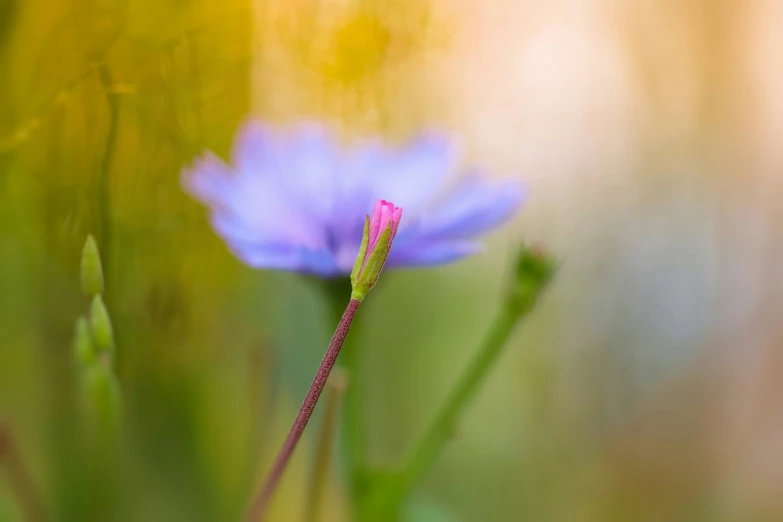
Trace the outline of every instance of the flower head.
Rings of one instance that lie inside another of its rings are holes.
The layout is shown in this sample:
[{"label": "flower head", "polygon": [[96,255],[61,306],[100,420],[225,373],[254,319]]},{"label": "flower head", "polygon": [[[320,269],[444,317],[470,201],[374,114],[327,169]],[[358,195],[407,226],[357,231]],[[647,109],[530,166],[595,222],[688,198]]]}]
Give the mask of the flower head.
[{"label": "flower head", "polygon": [[402,216],[402,209],[384,200],[378,200],[375,205],[372,217],[366,216],[362,242],[351,275],[353,290],[352,297],[361,301],[375,284],[386,262]]},{"label": "flower head", "polygon": [[341,148],[335,135],[322,125],[304,124],[288,132],[278,132],[259,121],[248,121],[235,139],[230,167],[210,152],[205,153],[182,174],[186,190],[210,208],[212,226],[238,257],[253,267],[298,271],[327,277],[350,274],[363,236],[364,215],[380,197],[390,199],[406,209],[406,219],[401,225],[393,204],[380,202],[373,210],[376,240],[391,219],[396,237],[394,250],[388,252],[387,267],[436,265],[451,262],[477,252],[481,247],[475,238],[504,222],[518,207],[522,198],[520,187],[512,182],[488,182],[474,174],[465,177],[448,190],[449,177],[457,168],[456,150],[447,140],[431,135],[421,136],[400,149],[392,149],[377,140],[367,140],[347,149]]},{"label": "flower head", "polygon": [[377,243],[381,234],[386,228],[390,227],[390,237],[387,249],[387,254],[391,246],[391,242],[396,234],[402,214],[402,209],[385,200],[378,200],[375,205],[373,211],[372,216],[369,220],[368,241],[368,246],[367,250],[371,252]]}]

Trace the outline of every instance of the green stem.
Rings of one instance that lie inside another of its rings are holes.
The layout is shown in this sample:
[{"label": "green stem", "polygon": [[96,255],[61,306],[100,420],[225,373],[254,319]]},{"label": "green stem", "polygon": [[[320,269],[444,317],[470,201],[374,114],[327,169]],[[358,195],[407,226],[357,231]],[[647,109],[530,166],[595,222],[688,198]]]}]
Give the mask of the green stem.
[{"label": "green stem", "polygon": [[518,311],[513,306],[504,305],[492,326],[482,346],[454,387],[418,446],[403,469],[401,489],[407,491],[435,461],[444,445],[454,432],[454,425],[462,411],[486,378],[520,318]]},{"label": "green stem", "polygon": [[445,402],[435,416],[434,420],[425,433],[422,439],[400,471],[386,487],[377,489],[369,500],[369,510],[376,515],[373,520],[390,520],[397,516],[397,509],[404,498],[436,460],[445,445],[452,436],[458,418],[485,379],[509,338],[515,327],[532,307],[520,308],[520,302],[511,298],[504,302],[480,349],[450,392]]}]

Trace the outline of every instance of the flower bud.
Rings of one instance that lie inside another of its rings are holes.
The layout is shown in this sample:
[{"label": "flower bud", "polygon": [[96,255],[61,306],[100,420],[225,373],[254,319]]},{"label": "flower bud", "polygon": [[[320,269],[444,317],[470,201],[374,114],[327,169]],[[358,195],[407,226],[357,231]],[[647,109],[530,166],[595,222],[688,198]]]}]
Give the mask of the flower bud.
[{"label": "flower bud", "polygon": [[522,245],[517,257],[515,279],[511,289],[510,302],[520,314],[525,313],[531,309],[541,293],[554,277],[557,269],[556,262],[545,252],[536,246]]},{"label": "flower bud", "polygon": [[84,293],[89,296],[94,296],[103,293],[103,276],[102,265],[97,245],[93,236],[89,234],[82,249],[81,266],[81,286]]},{"label": "flower bud", "polygon": [[89,324],[86,318],[82,316],[77,320],[75,329],[74,340],[73,340],[75,356],[78,363],[83,366],[87,366],[96,360],[95,350]]},{"label": "flower bud", "polygon": [[100,295],[95,295],[91,303],[90,316],[90,325],[92,330],[93,340],[96,352],[110,352],[113,348],[113,331],[111,321],[108,312]]},{"label": "flower bud", "polygon": [[357,256],[351,276],[351,280],[353,289],[352,298],[362,300],[377,282],[387,258],[402,215],[402,209],[387,201],[379,200],[374,207],[372,217],[366,216],[363,236],[359,252]]},{"label": "flower bud", "polygon": [[[109,358],[103,357],[90,366],[85,373],[84,388],[87,411],[90,419],[97,434],[102,437],[116,437],[121,420],[122,397],[119,383],[111,368]],[[103,442],[110,442],[108,439]]]}]

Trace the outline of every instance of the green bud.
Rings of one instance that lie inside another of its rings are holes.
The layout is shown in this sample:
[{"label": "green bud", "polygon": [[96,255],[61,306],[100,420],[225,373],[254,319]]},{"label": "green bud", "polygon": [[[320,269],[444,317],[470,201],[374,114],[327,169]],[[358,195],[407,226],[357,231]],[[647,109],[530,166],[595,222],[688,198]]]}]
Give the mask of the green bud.
[{"label": "green bud", "polygon": [[363,268],[359,272],[353,285],[352,298],[362,300],[375,285],[379,277],[388,256],[389,247],[392,230],[391,222],[380,235],[373,249],[366,257]]},{"label": "green bud", "polygon": [[551,281],[557,270],[557,263],[545,252],[536,246],[522,245],[518,255],[516,265],[515,279],[509,298],[510,304],[516,308],[519,313],[525,313],[531,309],[542,292]]},{"label": "green bud", "polygon": [[121,391],[116,377],[112,371],[109,359],[105,356],[89,367],[85,374],[85,380],[86,404],[89,417],[100,434],[107,436],[112,436],[118,433],[121,417]]},{"label": "green bud", "polygon": [[359,275],[362,269],[368,245],[369,237],[370,217],[366,216],[362,239],[359,250],[351,275],[351,280],[352,286],[356,286]]},{"label": "green bud", "polygon": [[77,320],[76,324],[73,344],[76,360],[81,365],[86,366],[94,362],[96,359],[95,349],[88,321],[83,315]]},{"label": "green bud", "polygon": [[92,235],[88,235],[82,250],[81,265],[81,284],[82,290],[86,295],[91,296],[102,294],[104,285],[102,265],[98,248],[95,240]]},{"label": "green bud", "polygon": [[90,322],[95,349],[99,353],[112,351],[114,345],[112,324],[108,312],[100,295],[95,295],[92,300],[90,312]]},{"label": "green bud", "polygon": [[402,215],[402,209],[385,200],[378,200],[375,205],[371,216],[366,216],[361,245],[351,275],[352,289],[352,299],[361,301],[373,287],[378,279],[388,256]]}]

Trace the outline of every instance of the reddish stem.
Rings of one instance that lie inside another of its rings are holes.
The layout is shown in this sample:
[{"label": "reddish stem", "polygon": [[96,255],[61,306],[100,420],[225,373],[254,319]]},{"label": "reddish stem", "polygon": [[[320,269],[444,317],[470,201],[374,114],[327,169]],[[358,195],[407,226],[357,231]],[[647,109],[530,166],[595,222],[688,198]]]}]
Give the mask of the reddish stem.
[{"label": "reddish stem", "polygon": [[361,301],[352,298],[349,302],[348,306],[340,320],[323,359],[303,402],[291,429],[265,482],[255,495],[246,516],[246,522],[257,522],[264,519],[271,499],[289,460],[311,416],[339,354]]}]

